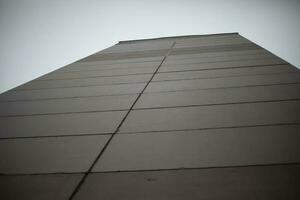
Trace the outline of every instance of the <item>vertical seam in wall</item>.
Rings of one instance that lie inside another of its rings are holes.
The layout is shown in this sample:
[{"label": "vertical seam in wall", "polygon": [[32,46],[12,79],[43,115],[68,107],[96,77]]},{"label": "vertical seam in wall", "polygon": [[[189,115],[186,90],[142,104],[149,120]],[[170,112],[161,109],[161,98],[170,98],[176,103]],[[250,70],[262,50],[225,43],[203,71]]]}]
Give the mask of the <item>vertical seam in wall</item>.
[{"label": "vertical seam in wall", "polygon": [[175,41],[174,41],[168,51],[164,56],[162,60],[159,65],[154,72],[151,77],[146,84],[133,103],[128,111],[119,124],[116,129],[105,144],[87,171],[86,171],[69,198],[69,200],[72,200],[78,192],[85,181],[87,177],[92,171],[92,170],[111,142],[113,138],[119,131],[121,127],[125,121],[129,114],[133,109],[133,108],[152,80],[157,73],[160,68],[167,57],[173,49],[176,43]]}]

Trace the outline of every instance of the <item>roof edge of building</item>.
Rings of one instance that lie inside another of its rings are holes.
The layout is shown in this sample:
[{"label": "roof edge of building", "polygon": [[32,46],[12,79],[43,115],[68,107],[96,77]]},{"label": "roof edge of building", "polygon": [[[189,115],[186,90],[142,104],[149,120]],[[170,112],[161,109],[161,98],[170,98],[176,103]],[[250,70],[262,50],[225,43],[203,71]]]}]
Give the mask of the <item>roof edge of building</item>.
[{"label": "roof edge of building", "polygon": [[214,36],[223,35],[227,35],[240,34],[237,32],[230,32],[226,33],[222,33],[212,34],[194,35],[185,35],[173,36],[167,37],[151,38],[145,39],[129,40],[120,41],[116,44],[121,44],[132,43],[136,42],[151,41],[165,39],[169,39],[182,38],[186,38],[201,37]]}]

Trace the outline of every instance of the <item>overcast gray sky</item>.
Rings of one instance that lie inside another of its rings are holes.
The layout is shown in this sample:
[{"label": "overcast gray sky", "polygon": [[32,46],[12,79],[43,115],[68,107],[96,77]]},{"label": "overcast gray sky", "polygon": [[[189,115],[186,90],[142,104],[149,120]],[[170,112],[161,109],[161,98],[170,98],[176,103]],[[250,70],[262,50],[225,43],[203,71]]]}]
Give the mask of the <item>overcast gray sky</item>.
[{"label": "overcast gray sky", "polygon": [[228,32],[237,32],[267,49],[296,66],[300,67],[300,0],[187,0],[153,0],[149,1],[141,0],[72,0],[67,1],[59,0],[0,0],[0,93],[82,58],[115,44],[120,40],[124,40],[194,34],[206,34]]}]

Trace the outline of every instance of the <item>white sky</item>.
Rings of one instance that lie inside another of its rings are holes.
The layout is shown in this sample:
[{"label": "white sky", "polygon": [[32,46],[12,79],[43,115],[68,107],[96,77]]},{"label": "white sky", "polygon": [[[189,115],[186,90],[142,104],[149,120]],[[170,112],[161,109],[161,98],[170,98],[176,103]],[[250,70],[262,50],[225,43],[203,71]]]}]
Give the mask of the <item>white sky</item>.
[{"label": "white sky", "polygon": [[296,66],[300,68],[300,0],[181,0],[153,0],[149,1],[143,0],[72,0],[67,1],[59,0],[0,0],[0,93],[68,64],[108,47],[122,40],[196,34],[206,34],[228,32],[237,32],[267,49]]}]

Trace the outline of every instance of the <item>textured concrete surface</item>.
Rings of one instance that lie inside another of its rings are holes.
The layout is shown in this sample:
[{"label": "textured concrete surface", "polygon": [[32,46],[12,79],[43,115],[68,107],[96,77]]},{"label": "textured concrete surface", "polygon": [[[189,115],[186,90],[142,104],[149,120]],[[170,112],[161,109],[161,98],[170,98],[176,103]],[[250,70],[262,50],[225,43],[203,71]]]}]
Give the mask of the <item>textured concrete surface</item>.
[{"label": "textured concrete surface", "polygon": [[35,81],[29,82],[16,88],[15,90],[47,89],[56,88],[81,87],[85,87],[101,85],[108,85],[121,84],[138,83],[142,83],[147,82],[150,78],[152,74],[142,74],[140,75],[116,76],[114,77],[94,77],[90,78],[74,79],[61,80]]},{"label": "textured concrete surface", "polygon": [[159,73],[153,78],[153,82],[162,81],[176,80],[195,79],[206,79],[215,78],[228,77],[245,76],[264,75],[273,74],[296,73],[297,71],[294,67],[287,65],[276,65],[272,66],[263,66],[236,68],[219,69],[205,70],[185,70],[173,72],[169,72]]},{"label": "textured concrete surface", "polygon": [[300,100],[294,101],[268,102],[223,105],[205,106],[179,107],[173,108],[138,110],[134,110],[120,129],[121,132],[134,132],[157,131],[175,130],[198,129],[216,128],[225,127],[253,126],[260,125],[284,124],[295,123],[300,123]]},{"label": "textured concrete surface", "polygon": [[300,125],[295,125],[291,126],[271,126],[236,128],[187,131],[179,131],[147,133],[125,134],[117,134],[110,146],[97,163],[93,171],[120,171],[165,169],[188,168],[222,167],[227,166],[240,166],[283,163],[293,163],[300,162],[300,151],[299,147],[300,139]]},{"label": "textured concrete surface", "polygon": [[0,183],[1,199],[10,200],[22,199],[35,200],[54,200],[52,199],[59,200],[63,200],[68,199],[74,188],[78,183],[83,176],[80,174],[51,174],[47,175],[30,175],[16,176],[18,175],[10,176],[0,176]]},{"label": "textured concrete surface", "polygon": [[162,93],[150,93],[144,94],[134,108],[136,109],[149,108],[168,107],[191,106],[191,105],[195,106],[221,104],[231,104],[253,102],[274,101],[287,100],[285,99],[294,100],[300,99],[300,82],[299,84],[283,85],[260,86],[248,87],[245,91],[245,88],[225,88],[210,90],[202,90],[182,91],[178,91]]},{"label": "textured concrete surface", "polygon": [[271,58],[266,59],[262,59],[244,60],[231,61],[221,62],[223,61],[217,62],[213,62],[201,63],[193,61],[189,63],[186,60],[184,63],[176,65],[166,65],[161,68],[160,68],[159,72],[179,71],[180,70],[197,70],[212,69],[227,68],[242,67],[257,66],[272,65],[283,64],[287,64],[286,62],[276,58]]},{"label": "textured concrete surface", "polygon": [[82,113],[64,114],[48,115],[26,116],[8,117],[0,118],[0,138],[13,137],[51,136],[68,135],[96,134],[112,133],[116,128],[124,116],[127,111],[115,111],[111,112],[98,112]]},{"label": "textured concrete surface", "polygon": [[31,115],[53,114],[62,113],[68,113],[68,112],[72,113],[81,112],[103,111],[122,110],[128,110],[138,95],[122,95],[122,98],[115,98],[114,96],[92,97],[85,97],[66,99],[54,99],[39,101],[28,101],[6,102],[0,102],[0,107],[1,111],[0,116],[8,116]]},{"label": "textured concrete surface", "polygon": [[300,71],[280,58],[236,33],[212,35],[159,38],[146,40],[124,41],[29,82],[0,95],[0,199],[55,199],[59,200],[88,199],[177,199],[299,199],[300,121]]},{"label": "textured concrete surface", "polygon": [[224,199],[228,200],[237,199],[244,199],[249,200],[256,199],[263,200],[267,199],[278,200],[284,199],[289,200],[299,199],[300,175],[299,165],[284,165],[282,166],[272,166],[220,168],[185,170],[150,171],[132,172],[110,173],[99,173],[91,174],[76,197],[75,200],[92,199],[107,199],[116,200],[120,199],[127,200],[151,199],[162,200],[169,199],[178,200],[191,199],[189,200],[208,199]]},{"label": "textured concrete surface", "polygon": [[39,79],[40,80],[59,80],[64,79],[62,80],[69,79],[78,79],[83,78],[98,77],[117,76],[122,76],[140,74],[152,74],[155,70],[157,66],[150,66],[152,67],[138,68],[121,69],[107,70],[93,70],[89,71],[89,70],[84,71],[66,72],[62,73],[54,72],[53,73]]},{"label": "textured concrete surface", "polygon": [[103,148],[109,137],[108,135],[98,135],[94,136],[87,136],[65,137],[42,138],[26,139],[22,139],[0,140],[0,171],[4,174],[30,174],[53,173],[61,173],[59,172],[70,173],[83,172],[87,171],[99,152]]},{"label": "textured concrete surface", "polygon": [[227,77],[217,78],[205,79],[185,80],[177,81],[155,82],[151,82],[144,93],[157,92],[175,91],[184,90],[207,89],[221,88],[230,87],[235,87],[258,86],[263,85],[280,84],[299,83],[300,77],[300,73],[296,73],[292,74],[272,74],[267,76],[265,75],[246,76],[238,77]]},{"label": "textured concrete surface", "polygon": [[137,94],[142,90],[145,85],[143,82],[138,84],[131,84],[111,85],[93,86],[87,87],[59,88],[43,90],[31,90],[13,91],[9,91],[0,96],[0,102],[8,101],[12,101],[35,100],[49,99],[68,98],[76,98],[81,97],[100,96],[115,95],[130,94]]}]

